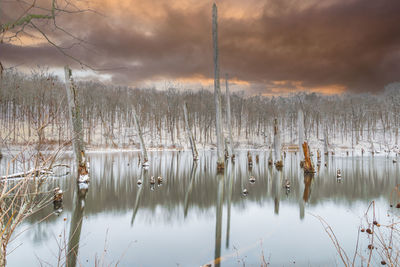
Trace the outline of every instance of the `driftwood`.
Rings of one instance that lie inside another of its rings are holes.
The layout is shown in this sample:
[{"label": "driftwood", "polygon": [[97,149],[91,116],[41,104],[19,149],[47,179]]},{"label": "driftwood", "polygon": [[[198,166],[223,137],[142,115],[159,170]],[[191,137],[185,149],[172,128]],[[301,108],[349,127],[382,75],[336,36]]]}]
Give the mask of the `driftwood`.
[{"label": "driftwood", "polygon": [[304,173],[315,173],[315,170],[312,162],[310,158],[309,148],[307,142],[304,142],[302,146],[304,153],[304,163],[303,167],[304,169]]},{"label": "driftwood", "polygon": [[56,175],[53,170],[54,168],[58,167],[62,167],[71,168],[67,165],[65,164],[60,164],[52,166],[52,168],[32,169],[28,171],[24,172],[21,172],[3,176],[0,176],[0,180],[5,180],[5,179],[9,180],[13,180],[29,178],[30,179],[37,178],[41,176],[45,176],[60,177],[69,174],[69,171],[65,172],[65,174],[61,175]]}]

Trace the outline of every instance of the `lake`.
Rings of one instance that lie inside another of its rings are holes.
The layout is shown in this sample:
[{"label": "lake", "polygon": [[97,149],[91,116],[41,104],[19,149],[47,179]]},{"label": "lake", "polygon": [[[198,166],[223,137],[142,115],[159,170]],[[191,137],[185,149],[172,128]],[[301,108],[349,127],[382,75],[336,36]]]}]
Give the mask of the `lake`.
[{"label": "lake", "polygon": [[[373,199],[376,204],[376,216],[379,222],[388,220],[388,212],[397,213],[396,209],[390,207],[390,194],[400,180],[400,167],[384,156],[347,157],[343,156],[329,157],[327,167],[323,164],[314,176],[305,176],[299,165],[299,153],[287,153],[282,172],[267,164],[268,152],[252,150],[254,166],[248,169],[246,151],[239,151],[235,163],[227,162],[224,174],[216,174],[216,153],[212,151],[200,153],[200,160],[194,166],[190,152],[149,152],[150,165],[147,171],[138,166],[138,152],[89,153],[91,180],[86,195],[77,193],[75,177],[71,176],[49,179],[48,189],[60,186],[64,192],[63,210],[59,216],[52,214],[54,205],[50,204],[24,221],[16,232],[24,231],[9,245],[8,266],[52,266],[66,262],[65,253],[67,245],[77,254],[68,257],[68,266],[95,266],[95,260],[105,265],[119,263],[119,266],[200,266],[206,264],[218,266],[260,266],[263,262],[276,266],[331,266],[342,265],[333,244],[321,223],[315,216],[320,216],[332,227],[343,248],[351,257],[354,253],[357,238],[364,214]],[[359,250],[366,251],[368,239],[360,237]],[[150,184],[151,176],[164,178],[162,184]],[[336,169],[342,170],[342,178],[339,182],[336,177]],[[286,179],[290,181],[290,190],[285,189]],[[1,171],[3,174],[6,162],[3,158]],[[71,165],[71,159],[67,157],[63,160]],[[254,184],[248,181],[252,175],[255,179]],[[144,182],[140,187],[137,183],[138,178]],[[248,195],[243,195],[243,189],[248,189]],[[51,213],[48,219],[37,223]]]}]

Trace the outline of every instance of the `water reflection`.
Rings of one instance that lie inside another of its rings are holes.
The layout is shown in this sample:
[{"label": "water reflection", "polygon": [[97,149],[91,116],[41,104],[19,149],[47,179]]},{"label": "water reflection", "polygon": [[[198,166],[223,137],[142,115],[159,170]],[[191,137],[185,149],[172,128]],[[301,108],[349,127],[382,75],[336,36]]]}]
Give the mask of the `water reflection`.
[{"label": "water reflection", "polygon": [[76,189],[74,201],[74,208],[70,226],[69,236],[68,236],[67,259],[67,266],[75,267],[77,262],[77,258],[79,250],[79,244],[81,236],[81,232],[83,223],[85,204],[85,200],[88,189],[86,185],[79,184]]},{"label": "water reflection", "polygon": [[[226,175],[227,167],[226,165],[226,167],[222,173],[218,172],[216,177],[218,184],[217,191],[216,212],[216,218],[215,237],[215,241],[214,266],[218,267],[220,266],[221,256],[221,249],[222,227],[222,215],[223,211],[224,189],[224,179]],[[228,164],[228,162],[225,163]]]},{"label": "water reflection", "polygon": [[[120,218],[117,225],[110,225],[115,228],[128,224],[130,231],[150,229],[152,224],[168,226],[170,231],[177,231],[176,238],[180,240],[185,238],[174,227],[185,229],[185,226],[193,225],[196,219],[203,217],[210,219],[215,235],[211,233],[200,237],[199,243],[208,238],[212,238],[212,243],[204,246],[214,248],[205,258],[212,259],[215,266],[223,265],[224,252],[246,240],[246,235],[242,236],[239,232],[245,230],[252,233],[262,232],[261,228],[249,229],[242,221],[241,215],[255,208],[262,209],[262,214],[270,214],[277,218],[286,219],[288,207],[293,207],[295,216],[290,218],[291,224],[295,225],[295,219],[303,222],[307,219],[307,210],[320,205],[350,206],[357,201],[367,201],[378,198],[389,202],[390,193],[399,181],[399,165],[383,157],[325,157],[317,173],[313,175],[305,175],[299,167],[299,156],[289,152],[284,160],[284,168],[280,171],[268,164],[268,152],[257,152],[259,160],[254,161],[252,168],[248,168],[247,159],[247,150],[237,154],[235,163],[228,161],[224,173],[216,174],[216,156],[214,152],[202,152],[199,162],[193,163],[191,153],[187,152],[150,152],[150,165],[147,171],[138,165],[138,153],[126,153],[88,154],[91,165],[91,183],[89,192],[75,193],[75,178],[71,177],[49,180],[48,187],[51,191],[57,185],[64,191],[63,213],[72,215],[69,238],[68,266],[75,266],[79,252],[79,239],[86,234],[83,225],[84,214],[90,218],[96,218],[105,230],[108,226],[100,222],[109,215]],[[29,217],[28,223],[33,224],[52,212],[52,207],[48,207]],[[45,247],[47,242],[52,242],[51,236],[35,233],[35,241]],[[158,242],[164,238],[164,234],[148,232],[149,238]],[[151,176],[163,178],[163,184],[151,185],[149,180]],[[47,226],[62,220],[63,216],[52,216],[46,222]],[[195,244],[176,245],[184,252],[190,251]],[[338,183],[336,177],[336,169],[342,169],[342,182]],[[0,170],[4,170],[7,160],[2,160]],[[257,220],[259,215],[255,213],[248,219]],[[255,176],[255,184],[248,182],[251,176]],[[290,192],[285,187],[286,180],[290,182]],[[144,258],[141,266],[151,265]],[[243,189],[248,189],[249,195],[243,196]],[[138,180],[142,181],[141,186],[137,184]],[[272,218],[270,227],[274,226]],[[138,238],[133,235],[128,238]],[[68,163],[70,159],[63,159]]]}]

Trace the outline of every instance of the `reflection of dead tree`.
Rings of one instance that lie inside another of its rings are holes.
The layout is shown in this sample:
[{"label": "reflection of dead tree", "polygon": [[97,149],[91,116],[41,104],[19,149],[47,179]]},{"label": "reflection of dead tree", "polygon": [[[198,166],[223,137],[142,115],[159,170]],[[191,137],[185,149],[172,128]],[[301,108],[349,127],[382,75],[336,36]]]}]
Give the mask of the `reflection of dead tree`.
[{"label": "reflection of dead tree", "polygon": [[85,204],[85,200],[88,188],[81,184],[77,186],[77,191],[75,194],[75,205],[72,217],[69,235],[69,239],[67,253],[67,265],[72,267],[76,266],[79,247],[80,237],[83,221],[84,210]]},{"label": "reflection of dead tree", "polygon": [[[137,214],[140,202],[143,189],[144,186],[141,184],[139,185],[138,183],[139,187],[136,196],[133,212],[131,220],[131,225],[133,225],[136,215]],[[143,183],[146,183],[147,179],[146,180],[147,174],[147,170],[143,168],[142,167],[139,180],[143,181]],[[172,168],[171,169],[172,171]]]},{"label": "reflection of dead tree", "polygon": [[233,188],[233,179],[234,181],[233,173],[237,174],[236,173],[233,164],[230,164],[229,169],[228,179],[229,179],[228,191],[227,202],[227,217],[226,236],[226,246],[227,250],[229,248],[230,232],[231,211],[232,194]]},{"label": "reflection of dead tree", "polygon": [[214,266],[219,267],[222,259],[221,258],[221,249],[222,227],[222,216],[223,212],[224,190],[224,179],[226,175],[225,173],[219,173],[218,175],[217,173],[218,187],[218,191],[216,209],[216,221],[215,242],[215,247],[214,262]]},{"label": "reflection of dead tree", "polygon": [[313,175],[309,173],[305,173],[304,178],[304,186],[303,198],[304,202],[308,202],[309,199],[311,194],[311,184],[313,179]]},{"label": "reflection of dead tree", "polygon": [[195,175],[197,167],[197,162],[193,162],[193,164],[191,170],[190,177],[190,181],[187,189],[185,193],[184,206],[184,217],[186,218],[188,210],[189,202],[189,197],[192,191],[193,186],[195,178]]}]

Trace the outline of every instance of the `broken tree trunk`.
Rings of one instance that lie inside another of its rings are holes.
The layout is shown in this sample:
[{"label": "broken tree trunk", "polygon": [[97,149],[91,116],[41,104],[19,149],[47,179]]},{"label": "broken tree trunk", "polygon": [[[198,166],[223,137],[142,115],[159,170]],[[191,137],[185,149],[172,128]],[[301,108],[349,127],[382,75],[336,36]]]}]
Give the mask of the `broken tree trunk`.
[{"label": "broken tree trunk", "polygon": [[233,155],[233,145],[232,134],[231,117],[230,98],[229,86],[228,85],[228,74],[226,74],[226,118],[228,129],[228,155],[231,156]]},{"label": "broken tree trunk", "polygon": [[82,121],[79,104],[78,94],[77,89],[72,77],[72,71],[68,66],[64,66],[65,74],[67,97],[69,111],[70,123],[72,126],[72,138],[73,147],[76,163],[78,167],[78,182],[87,182],[88,178],[88,170],[85,152],[83,137]]},{"label": "broken tree trunk", "polygon": [[193,158],[194,161],[198,160],[198,153],[193,135],[193,134],[190,128],[189,124],[187,108],[187,104],[185,102],[183,106],[186,130],[189,140],[191,147]]},{"label": "broken tree trunk", "polygon": [[302,146],[304,153],[304,173],[315,173],[315,170],[310,158],[309,148],[307,142],[304,142]]},{"label": "broken tree trunk", "polygon": [[147,152],[144,141],[143,136],[138,118],[136,112],[135,108],[132,108],[133,114],[134,123],[136,128],[139,139],[141,150],[141,157],[143,161],[142,164],[143,167],[145,167],[149,165],[148,161],[148,157]]},{"label": "broken tree trunk", "polygon": [[304,153],[302,147],[302,146],[304,142],[304,115],[302,110],[300,109],[298,112],[298,129],[299,147],[300,155],[303,155]]},{"label": "broken tree trunk", "polygon": [[274,120],[274,143],[275,161],[275,165],[278,169],[279,168],[283,167],[283,163],[281,155],[281,147],[280,134],[278,126],[278,120],[276,117]]},{"label": "broken tree trunk", "polygon": [[224,141],[222,129],[222,115],[220,93],[219,65],[219,60],[218,41],[217,8],[216,4],[214,2],[212,12],[212,26],[213,48],[214,70],[214,93],[216,109],[216,126],[217,148],[217,169],[220,170],[224,169],[224,156],[223,145]]}]

